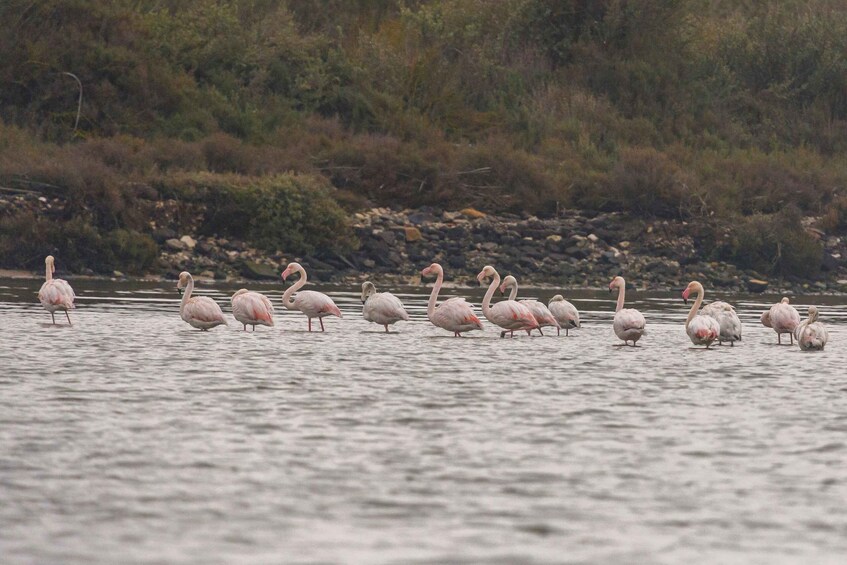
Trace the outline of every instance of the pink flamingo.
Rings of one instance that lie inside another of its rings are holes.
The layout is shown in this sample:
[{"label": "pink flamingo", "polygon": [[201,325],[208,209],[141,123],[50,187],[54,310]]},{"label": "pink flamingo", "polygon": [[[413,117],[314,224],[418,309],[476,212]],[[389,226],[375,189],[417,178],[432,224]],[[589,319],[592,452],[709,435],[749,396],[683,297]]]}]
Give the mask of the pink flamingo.
[{"label": "pink flamingo", "polygon": [[781,335],[785,333],[789,333],[791,345],[793,345],[794,337],[794,332],[800,323],[800,318],[799,314],[795,308],[789,304],[789,298],[785,297],[778,303],[773,305],[767,312],[762,315],[762,322],[766,327],[770,327],[778,334],[778,344],[781,344]]},{"label": "pink flamingo", "polygon": [[363,316],[365,320],[379,324],[384,326],[386,334],[389,332],[388,326],[402,320],[409,321],[409,316],[402,302],[395,296],[388,292],[378,293],[373,283],[369,281],[365,281],[362,285]]},{"label": "pink flamingo", "polygon": [[618,338],[623,340],[626,346],[630,340],[634,348],[635,344],[645,333],[646,322],[644,317],[637,309],[627,309],[623,307],[625,302],[625,290],[626,284],[624,278],[620,276],[616,276],[611,282],[609,288],[610,293],[617,288],[618,290],[618,297],[616,307],[616,311],[613,322],[613,328],[615,333]]},{"label": "pink flamingo", "polygon": [[[559,333],[560,329],[560,324],[548,308],[542,303],[533,299],[525,299],[518,301],[529,309],[538,323],[539,328],[539,332],[543,335],[541,328],[548,326],[555,327]],[[501,294],[504,293],[506,288],[511,288],[509,300],[515,302],[518,291],[518,284],[514,276],[509,275],[504,278],[502,283],[499,288]]]},{"label": "pink flamingo", "polygon": [[716,319],[720,326],[720,334],[718,340],[720,346],[724,342],[728,342],[734,347],[734,341],[741,341],[742,327],[741,322],[732,305],[723,301],[716,301],[702,307],[701,313],[712,317]]},{"label": "pink flamingo", "polygon": [[[552,297],[548,303],[548,307],[550,311],[555,317],[559,323],[566,331],[568,337],[570,328],[581,328],[580,322],[579,313],[575,306],[559,294]],[[560,335],[560,331],[557,329],[557,335]]]},{"label": "pink flamingo", "polygon": [[704,289],[700,282],[695,281],[691,281],[681,295],[686,305],[689,297],[692,293],[697,294],[697,298],[690,311],[685,324],[686,332],[694,345],[705,345],[707,350],[713,342],[719,338],[721,330],[719,322],[713,316],[697,313],[700,307],[704,298]]},{"label": "pink flamingo", "polygon": [[307,283],[307,273],[299,263],[293,262],[288,264],[282,275],[283,282],[291,274],[297,271],[300,275],[299,280],[292,286],[286,290],[283,296],[283,305],[290,310],[298,310],[304,313],[308,319],[308,331],[311,332],[311,321],[314,317],[319,319],[321,330],[325,332],[322,318],[329,315],[333,315],[341,318],[342,314],[331,298],[323,293],[308,290],[300,292],[291,300],[291,296]]},{"label": "pink flamingo", "polygon": [[491,299],[500,282],[500,276],[492,266],[485,266],[476,278],[483,285],[484,279],[490,277],[492,281],[483,299],[482,308],[483,313],[489,321],[502,328],[501,339],[507,331],[524,330],[540,329],[538,323],[529,308],[517,301],[507,300],[491,305]]},{"label": "pink flamingo", "polygon": [[54,257],[51,255],[46,257],[45,261],[46,269],[46,279],[39,291],[38,298],[43,307],[51,314],[52,323],[56,325],[54,313],[58,310],[65,310],[69,325],[72,325],[69,315],[68,310],[75,308],[74,302],[75,296],[74,291],[67,281],[60,279],[53,279],[53,273],[55,272]]},{"label": "pink flamingo", "polygon": [[824,325],[818,321],[818,309],[814,306],[809,306],[808,311],[808,319],[800,323],[795,331],[800,349],[804,351],[815,350],[823,350],[828,340],[828,333]]},{"label": "pink flamingo", "polygon": [[437,298],[443,283],[444,274],[441,265],[433,263],[421,271],[421,275],[427,277],[435,274],[437,278],[429,299],[427,309],[428,318],[433,325],[453,332],[455,337],[462,337],[460,333],[476,330],[483,330],[480,319],[474,314],[472,307],[462,297],[452,297],[437,306]]},{"label": "pink flamingo", "polygon": [[254,332],[256,325],[274,327],[274,322],[273,318],[274,310],[271,301],[265,295],[245,289],[240,289],[231,297],[232,311],[233,315],[238,322],[242,323],[245,331],[247,325],[252,325]]},{"label": "pink flamingo", "polygon": [[182,296],[180,307],[180,315],[183,320],[193,327],[206,331],[219,325],[227,325],[220,307],[215,301],[208,297],[191,297],[194,287],[193,277],[187,271],[179,274],[177,289]]}]

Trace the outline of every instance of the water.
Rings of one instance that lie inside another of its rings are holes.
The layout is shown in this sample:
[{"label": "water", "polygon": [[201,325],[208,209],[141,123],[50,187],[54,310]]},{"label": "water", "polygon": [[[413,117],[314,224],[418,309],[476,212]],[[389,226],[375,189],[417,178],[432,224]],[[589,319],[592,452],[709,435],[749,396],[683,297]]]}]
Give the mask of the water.
[{"label": "water", "polygon": [[[3,563],[619,563],[840,563],[847,550],[847,400],[843,349],[847,301],[838,297],[798,297],[796,304],[817,303],[830,330],[830,345],[820,354],[775,344],[775,334],[758,324],[759,313],[777,297],[732,296],[744,323],[744,342],[733,348],[692,350],[682,327],[686,309],[677,295],[629,294],[628,299],[647,316],[649,332],[638,349],[617,347],[611,326],[613,297],[605,293],[570,293],[583,315],[584,328],[568,338],[541,337],[500,340],[492,327],[456,340],[425,322],[426,288],[398,290],[414,319],[387,336],[362,320],[358,289],[328,288],[346,317],[326,319],[327,333],[306,333],[303,315],[282,311],[279,286],[264,287],[277,304],[277,327],[244,334],[236,323],[203,333],[180,321],[174,283],[73,282],[79,298],[73,327],[53,327],[35,299],[38,281],[2,280],[0,284],[0,553]],[[231,287],[200,288],[227,306]],[[479,301],[479,288],[449,290]]]}]

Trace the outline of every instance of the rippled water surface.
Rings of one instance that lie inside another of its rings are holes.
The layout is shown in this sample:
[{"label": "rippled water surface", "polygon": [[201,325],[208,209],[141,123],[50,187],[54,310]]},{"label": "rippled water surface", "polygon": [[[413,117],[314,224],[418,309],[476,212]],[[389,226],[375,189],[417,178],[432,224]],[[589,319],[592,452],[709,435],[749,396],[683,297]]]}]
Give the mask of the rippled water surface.
[{"label": "rippled water surface", "polygon": [[[0,560],[4,563],[607,563],[839,563],[847,551],[847,380],[844,349],[847,298],[797,297],[795,304],[818,304],[831,335],[826,352],[804,354],[795,347],[777,346],[775,333],[759,325],[759,314],[775,297],[732,296],[745,325],[742,344],[708,351],[691,348],[682,326],[687,311],[678,296],[628,293],[629,302],[646,314],[649,332],[638,349],[618,347],[611,329],[613,296],[585,291],[569,294],[582,313],[584,326],[567,338],[550,336],[501,340],[491,326],[457,340],[425,322],[426,288],[396,289],[414,318],[387,335],[362,320],[358,288],[326,288],[344,312],[344,319],[328,318],[326,333],[307,333],[302,314],[282,311],[279,286],[263,287],[277,305],[277,327],[245,334],[237,323],[200,333],[180,320],[174,283],[121,283],[72,281],[78,295],[73,327],[49,325],[50,317],[36,302],[37,281],[0,280]],[[217,299],[229,317],[228,297],[234,289],[200,284],[200,291]],[[481,289],[451,289],[479,304]],[[521,293],[549,298],[553,290]]]}]

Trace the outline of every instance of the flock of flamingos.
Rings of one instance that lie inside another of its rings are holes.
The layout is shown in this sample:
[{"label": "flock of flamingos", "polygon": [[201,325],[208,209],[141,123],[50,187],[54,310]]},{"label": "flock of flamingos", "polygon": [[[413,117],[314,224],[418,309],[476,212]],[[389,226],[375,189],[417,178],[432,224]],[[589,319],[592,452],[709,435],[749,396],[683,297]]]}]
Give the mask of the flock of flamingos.
[{"label": "flock of flamingos", "polygon": [[[485,266],[477,277],[481,285],[487,279],[491,280],[481,306],[484,318],[501,329],[501,337],[519,331],[542,331],[542,327],[555,327],[558,335],[563,327],[568,335],[570,329],[580,327],[579,313],[575,307],[560,295],[553,296],[547,306],[536,300],[516,300],[518,285],[514,276],[508,276],[502,281],[494,267]],[[693,280],[681,294],[685,302],[693,295],[697,296],[685,323],[686,332],[694,345],[709,347],[716,342],[733,344],[741,339],[742,326],[733,306],[723,301],[713,302],[701,308],[704,297],[704,287],[698,282]],[[801,322],[799,314],[786,297],[762,314],[761,322],[776,332],[780,344],[782,334],[788,334],[792,346],[795,338],[802,350],[822,350],[829,337],[824,325],[817,321],[817,307],[809,306],[807,319]],[[438,295],[443,284],[444,272],[440,264],[434,263],[421,271],[424,277],[437,277],[428,302],[427,313],[431,323],[460,337],[462,333],[482,329],[482,323],[474,313],[472,306],[462,298],[454,297],[438,304]],[[301,289],[307,282],[306,270],[294,261],[282,273],[283,282],[294,273],[299,273],[299,280],[284,292],[283,303],[288,310],[299,310],[307,316],[308,328],[312,332],[312,319],[317,318],[324,332],[323,318],[330,315],[341,317],[341,311],[329,296],[319,292]],[[195,282],[189,272],[181,272],[177,288],[182,296],[180,307],[181,318],[193,327],[206,330],[226,323],[222,310],[215,301],[207,297],[192,297]],[[410,318],[398,297],[387,292],[379,293],[370,281],[362,284],[363,318],[384,327],[387,333],[391,324]],[[274,326],[274,309],[270,300],[262,294],[241,288],[231,298],[233,317],[244,326]],[[617,290],[618,294],[613,326],[615,334],[627,345],[635,346],[645,332],[645,318],[638,310],[624,307],[626,282],[619,276],[610,281],[609,292]],[[55,325],[55,311],[64,310],[70,325],[69,310],[74,308],[74,292],[66,280],[52,278],[55,271],[53,256],[46,257],[46,279],[38,294],[40,302],[50,314]],[[492,304],[491,300],[498,286],[501,293],[510,288],[510,298]]]}]

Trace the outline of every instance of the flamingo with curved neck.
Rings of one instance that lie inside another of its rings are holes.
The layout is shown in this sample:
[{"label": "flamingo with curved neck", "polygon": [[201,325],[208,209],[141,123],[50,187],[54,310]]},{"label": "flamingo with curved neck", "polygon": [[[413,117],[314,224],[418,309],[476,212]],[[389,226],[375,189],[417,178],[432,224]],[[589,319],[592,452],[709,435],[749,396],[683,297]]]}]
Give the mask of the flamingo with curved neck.
[{"label": "flamingo with curved neck", "polygon": [[[299,273],[301,278],[284,292],[282,300],[285,307],[290,310],[299,310],[307,316],[308,322],[308,331],[311,332],[311,322],[313,318],[318,318],[320,323],[321,331],[325,331],[322,318],[326,316],[331,315],[341,318],[342,314],[340,310],[329,296],[320,292],[307,290],[298,292],[307,282],[307,275],[305,270],[299,263],[293,262],[288,264],[282,275],[283,282],[293,273]],[[298,294],[292,299],[294,293]]]},{"label": "flamingo with curved neck", "polygon": [[625,291],[626,283],[623,277],[617,276],[610,282],[609,289],[610,293],[617,289],[618,295],[615,314],[613,322],[613,328],[615,333],[618,338],[624,341],[624,345],[629,345],[628,341],[632,341],[632,347],[636,346],[636,343],[645,333],[646,322],[644,316],[636,309],[624,308],[625,300]]},{"label": "flamingo with curved neck", "polygon": [[52,255],[45,257],[45,281],[39,290],[38,297],[41,304],[51,315],[53,325],[56,325],[54,313],[59,310],[63,310],[66,314],[69,325],[72,325],[69,315],[68,310],[75,308],[74,302],[75,296],[74,291],[67,281],[60,279],[53,279],[53,273],[55,272],[54,257]]},{"label": "flamingo with curved neck", "polygon": [[[560,324],[549,309],[542,303],[534,299],[525,299],[518,301],[529,309],[538,323],[539,327],[539,333],[543,334],[542,327],[555,327],[560,333]],[[504,278],[502,284],[498,287],[502,295],[508,287],[511,289],[508,300],[515,301],[518,293],[518,284],[516,279],[513,275],[509,275]]]},{"label": "flamingo with curved neck", "polygon": [[197,297],[192,297],[194,286],[194,280],[189,272],[185,271],[179,275],[177,290],[182,296],[180,307],[180,315],[183,320],[193,327],[206,331],[219,325],[226,325],[222,310],[215,301],[208,297],[203,296]]},{"label": "flamingo with curved neck", "polygon": [[384,326],[386,333],[390,332],[388,326],[402,320],[409,320],[409,316],[399,298],[389,292],[377,292],[375,285],[369,281],[365,281],[362,285],[363,318],[368,321],[379,324]]},{"label": "flamingo with curved neck", "polygon": [[425,277],[436,275],[436,281],[429,298],[427,306],[427,314],[431,323],[437,327],[453,332],[454,337],[462,337],[461,333],[474,330],[483,330],[480,319],[474,314],[472,307],[462,297],[452,297],[438,306],[437,302],[438,296],[443,284],[444,274],[443,269],[439,263],[433,263],[421,271],[421,275]]},{"label": "flamingo with curved neck", "polygon": [[705,293],[702,284],[696,281],[691,281],[681,295],[686,305],[691,294],[696,294],[697,298],[691,308],[685,324],[685,328],[688,335],[694,345],[705,345],[707,350],[713,342],[719,338],[721,328],[717,320],[713,317],[709,315],[698,313],[704,298]]},{"label": "flamingo with curved neck", "polygon": [[477,277],[481,285],[486,278],[491,278],[491,282],[482,302],[482,310],[487,320],[506,330],[501,333],[501,338],[505,336],[506,331],[524,330],[540,329],[537,321],[528,307],[516,301],[508,300],[491,305],[491,299],[495,291],[500,284],[500,276],[492,266],[485,266]]},{"label": "flamingo with curved neck", "polygon": [[818,321],[818,309],[814,306],[809,306],[808,311],[808,319],[799,324],[795,333],[801,350],[805,351],[816,350],[823,350],[828,340],[828,332],[823,323]]}]

